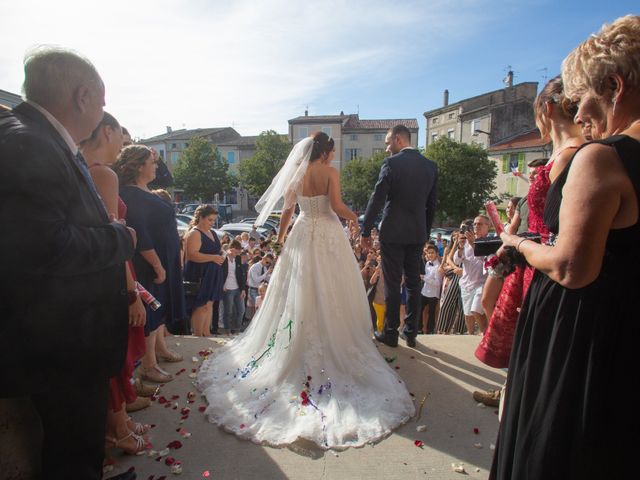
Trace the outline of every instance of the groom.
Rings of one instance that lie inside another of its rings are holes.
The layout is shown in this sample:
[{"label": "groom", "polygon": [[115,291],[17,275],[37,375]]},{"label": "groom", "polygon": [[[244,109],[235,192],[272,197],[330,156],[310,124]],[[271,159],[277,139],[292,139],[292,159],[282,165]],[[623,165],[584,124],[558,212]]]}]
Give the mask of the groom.
[{"label": "groom", "polygon": [[380,245],[385,286],[386,313],[383,333],[375,332],[375,339],[394,348],[398,343],[401,279],[404,272],[408,297],[402,335],[409,347],[416,347],[417,317],[420,313],[420,257],[424,243],[428,241],[436,206],[437,165],[432,161],[427,159],[411,146],[411,134],[406,126],[397,125],[388,131],[385,141],[390,156],[383,162],[379,176],[365,213],[360,246],[367,251],[371,248],[370,232],[380,211],[384,207],[380,231]]}]

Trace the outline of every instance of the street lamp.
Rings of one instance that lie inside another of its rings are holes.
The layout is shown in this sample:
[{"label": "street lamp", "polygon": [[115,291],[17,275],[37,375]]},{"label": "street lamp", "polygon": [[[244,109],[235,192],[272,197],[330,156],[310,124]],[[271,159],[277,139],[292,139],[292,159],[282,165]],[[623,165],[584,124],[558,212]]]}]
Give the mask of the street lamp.
[{"label": "street lamp", "polygon": [[483,131],[485,130],[475,129],[472,135],[474,136],[478,136],[479,133],[482,133],[487,135],[488,136],[492,135],[491,134],[491,132]]}]

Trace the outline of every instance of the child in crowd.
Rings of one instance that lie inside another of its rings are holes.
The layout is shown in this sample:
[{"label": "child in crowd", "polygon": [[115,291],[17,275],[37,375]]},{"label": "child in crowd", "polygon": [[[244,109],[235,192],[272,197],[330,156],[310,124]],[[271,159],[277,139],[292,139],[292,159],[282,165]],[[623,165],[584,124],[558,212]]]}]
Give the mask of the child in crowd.
[{"label": "child in crowd", "polygon": [[[422,328],[419,328],[419,333],[431,334],[435,333],[435,326],[438,313],[438,308],[444,273],[438,255],[438,250],[436,246],[430,243],[425,246],[425,270],[422,279],[424,283],[421,293],[421,312],[419,317]],[[426,316],[424,316],[425,307],[428,307]]]},{"label": "child in crowd", "polygon": [[258,288],[258,296],[255,301],[255,306],[256,312],[257,312],[263,302],[265,296],[267,291],[268,283],[264,282],[262,282]]}]

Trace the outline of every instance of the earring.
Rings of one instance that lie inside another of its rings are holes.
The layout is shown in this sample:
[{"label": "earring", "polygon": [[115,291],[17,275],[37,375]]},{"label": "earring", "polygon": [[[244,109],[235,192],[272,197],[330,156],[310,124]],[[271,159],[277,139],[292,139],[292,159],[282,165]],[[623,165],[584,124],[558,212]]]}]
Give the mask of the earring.
[{"label": "earring", "polygon": [[617,104],[616,99],[614,96],[612,99],[612,116],[615,117],[616,105]]}]

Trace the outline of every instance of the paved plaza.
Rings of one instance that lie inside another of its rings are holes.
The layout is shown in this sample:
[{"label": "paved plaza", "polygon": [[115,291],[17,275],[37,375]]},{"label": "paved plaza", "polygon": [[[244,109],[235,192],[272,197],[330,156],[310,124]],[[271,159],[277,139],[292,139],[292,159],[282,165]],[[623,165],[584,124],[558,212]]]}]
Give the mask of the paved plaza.
[{"label": "paved plaza", "polygon": [[[188,403],[189,392],[197,393],[193,383],[193,371],[203,362],[199,352],[219,347],[222,338],[207,339],[188,337],[174,337],[168,343],[185,356],[183,362],[162,365],[173,373],[180,372],[174,381],[161,388],[160,395],[172,403],[167,407],[156,400],[150,408],[135,414],[136,420],[156,425],[151,431],[152,450],[160,451],[176,439],[183,445],[158,460],[158,456],[120,456],[117,451],[111,452],[115,463],[112,470],[105,478],[134,466],[139,479],[159,478],[212,479],[487,479],[498,426],[496,409],[477,405],[471,398],[471,391],[498,387],[504,380],[504,372],[487,367],[475,359],[473,353],[481,336],[419,336],[417,349],[406,348],[403,341],[397,349],[381,346],[380,352],[390,360],[396,357],[390,364],[402,376],[415,399],[417,410],[425,397],[420,416],[398,429],[389,437],[373,445],[339,452],[323,451],[307,445],[279,449],[261,446],[241,440],[210,423],[199,409],[206,404],[199,395],[191,396],[193,403]],[[167,456],[181,463],[182,474],[174,477],[167,463]],[[454,472],[451,464],[462,465],[466,474]],[[415,446],[416,439],[424,442],[424,447]],[[427,431],[418,431],[417,426],[425,426]],[[190,411],[185,415],[183,407],[189,407]]]}]

